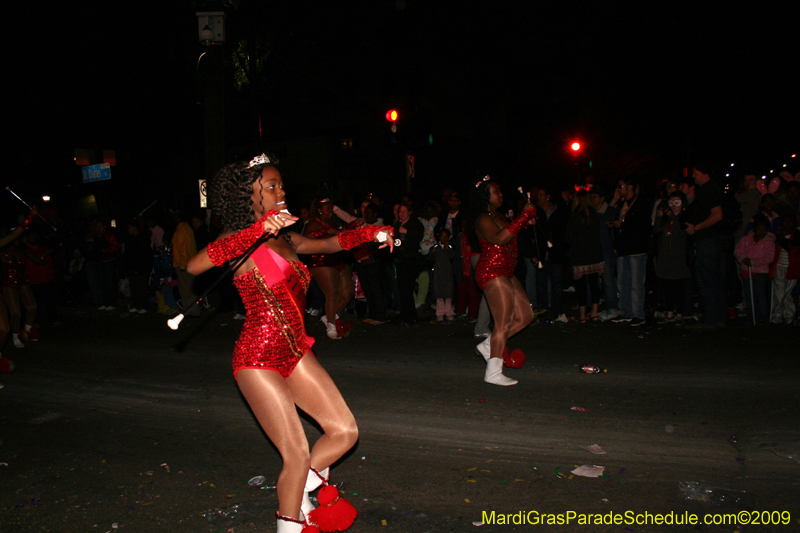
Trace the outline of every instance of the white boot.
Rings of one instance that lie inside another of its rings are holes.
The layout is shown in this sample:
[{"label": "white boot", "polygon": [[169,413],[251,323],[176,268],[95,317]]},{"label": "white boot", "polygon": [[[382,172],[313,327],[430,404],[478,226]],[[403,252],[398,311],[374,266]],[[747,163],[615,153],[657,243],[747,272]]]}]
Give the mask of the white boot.
[{"label": "white boot", "polygon": [[24,348],[25,344],[19,339],[19,335],[17,333],[13,333],[12,335],[13,343],[16,348]]},{"label": "white boot", "polygon": [[491,353],[490,342],[491,340],[491,334],[489,336],[475,347],[476,354],[481,355],[488,363]]},{"label": "white boot", "polygon": [[326,325],[327,332],[327,336],[331,339],[340,339],[340,337],[336,327],[336,324],[331,322],[327,322]]},{"label": "white boot", "polygon": [[507,377],[502,374],[503,362],[502,358],[489,358],[487,362],[487,366],[485,374],[484,381],[488,383],[503,386],[509,386],[517,384],[518,381]]},{"label": "white boot", "polygon": [[301,533],[306,524],[303,516],[301,512],[301,519],[297,520],[277,514],[277,533]]},{"label": "white boot", "polygon": [[[317,489],[322,485],[323,481],[314,471],[309,470],[304,490],[303,499],[301,505],[301,510],[304,516],[308,516],[310,512],[317,507],[310,501],[309,493]],[[328,478],[329,468],[326,468],[318,472],[326,479]]]}]

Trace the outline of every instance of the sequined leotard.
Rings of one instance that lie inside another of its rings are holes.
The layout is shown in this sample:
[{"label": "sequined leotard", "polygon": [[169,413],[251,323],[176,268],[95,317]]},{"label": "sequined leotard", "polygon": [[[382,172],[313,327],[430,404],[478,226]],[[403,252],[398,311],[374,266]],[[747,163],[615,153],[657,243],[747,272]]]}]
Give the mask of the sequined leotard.
[{"label": "sequined leotard", "polygon": [[[313,345],[314,339],[307,335],[304,326],[305,294],[309,287],[310,277],[308,270],[300,261],[287,261],[267,246],[260,246],[252,256],[257,266],[246,273],[234,278],[234,283],[239,291],[247,311],[247,318],[235,347],[232,364],[235,378],[240,369],[267,369],[276,371],[285,378],[290,375],[302,357]],[[282,279],[277,279],[274,273],[277,267],[283,275]],[[268,271],[272,270],[273,274],[271,284]]]},{"label": "sequined leotard", "polygon": [[[307,256],[306,263],[308,267],[320,267],[325,266],[330,267],[334,267],[341,271],[346,261],[346,254],[342,252],[328,254],[315,254]],[[307,233],[305,236],[309,238],[316,239],[325,238],[339,233],[339,231],[329,224],[318,218],[315,220],[323,226],[312,232]]]},{"label": "sequined leotard", "polygon": [[515,271],[518,255],[516,238],[512,239],[508,244],[502,245],[496,245],[489,242],[481,237],[477,237],[481,248],[480,257],[475,268],[475,280],[479,288],[483,290],[487,283],[496,277],[505,276],[511,277]]},{"label": "sequined leotard", "polygon": [[25,273],[26,262],[24,259],[10,253],[5,253],[0,260],[2,267],[2,287],[7,288],[16,288],[22,284],[27,283],[24,273]]}]

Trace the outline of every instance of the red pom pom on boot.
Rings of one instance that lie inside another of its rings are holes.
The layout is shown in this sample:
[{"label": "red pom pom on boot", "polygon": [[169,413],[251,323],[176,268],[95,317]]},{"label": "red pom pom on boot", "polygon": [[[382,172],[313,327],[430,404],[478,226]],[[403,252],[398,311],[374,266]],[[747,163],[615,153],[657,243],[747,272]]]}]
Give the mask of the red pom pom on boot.
[{"label": "red pom pom on boot", "polygon": [[503,357],[505,366],[512,368],[522,368],[526,357],[524,353],[519,349],[514,350],[509,353],[507,347],[505,351]]},{"label": "red pom pom on boot", "polygon": [[308,521],[312,524],[317,526],[322,532],[335,532],[344,531],[350,527],[357,516],[357,512],[350,502],[339,495],[339,491],[333,486],[326,482],[319,492],[317,498],[320,505],[315,509],[309,513]]},{"label": "red pom pom on boot", "polygon": [[341,320],[343,319],[337,318],[335,323],[337,332],[340,338],[344,338],[348,336],[350,331],[351,327],[350,323],[346,323]]}]

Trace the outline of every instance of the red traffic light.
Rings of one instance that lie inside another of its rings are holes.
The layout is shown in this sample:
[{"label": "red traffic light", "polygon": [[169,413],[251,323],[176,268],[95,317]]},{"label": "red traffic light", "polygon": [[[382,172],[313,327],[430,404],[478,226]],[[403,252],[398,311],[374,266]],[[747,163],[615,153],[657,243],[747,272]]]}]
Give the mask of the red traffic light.
[{"label": "red traffic light", "polygon": [[573,152],[578,152],[581,148],[581,144],[578,142],[573,142],[570,146]]},{"label": "red traffic light", "polygon": [[388,121],[392,122],[396,122],[399,116],[397,111],[393,109],[387,112],[385,116]]}]

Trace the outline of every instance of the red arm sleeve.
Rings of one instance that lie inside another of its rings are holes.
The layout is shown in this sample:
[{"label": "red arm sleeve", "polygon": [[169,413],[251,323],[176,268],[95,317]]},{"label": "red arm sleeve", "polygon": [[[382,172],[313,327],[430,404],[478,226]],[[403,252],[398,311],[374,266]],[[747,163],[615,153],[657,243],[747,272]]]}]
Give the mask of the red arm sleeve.
[{"label": "red arm sleeve", "polygon": [[536,213],[536,209],[527,209],[523,210],[519,217],[506,227],[506,228],[515,238],[519,233],[527,224],[530,219],[534,217]]},{"label": "red arm sleeve", "polygon": [[390,237],[393,237],[393,228],[389,226],[370,226],[357,229],[344,231],[338,234],[339,243],[344,250],[350,250],[364,243],[372,241],[375,237],[375,235],[381,231],[386,231]]},{"label": "red arm sleeve", "polygon": [[208,244],[207,251],[209,258],[214,265],[221,266],[228,261],[244,254],[247,250],[264,232],[264,221],[266,217],[278,215],[277,211],[273,210],[268,212],[258,221],[249,227],[235,234]]}]

